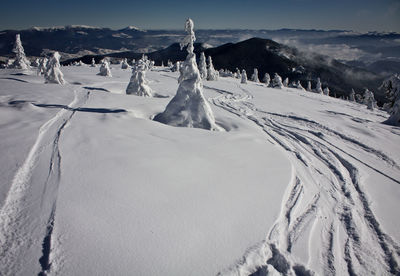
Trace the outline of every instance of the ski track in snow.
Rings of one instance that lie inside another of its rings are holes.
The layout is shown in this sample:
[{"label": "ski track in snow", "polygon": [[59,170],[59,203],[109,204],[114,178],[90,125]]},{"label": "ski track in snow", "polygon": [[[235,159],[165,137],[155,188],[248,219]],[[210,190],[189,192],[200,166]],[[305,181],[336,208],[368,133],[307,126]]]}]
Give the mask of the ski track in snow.
[{"label": "ski track in snow", "polygon": [[[388,166],[400,170],[400,166],[387,155],[337,131],[309,119],[296,116],[272,113],[257,109],[250,101],[253,97],[251,93],[241,85],[237,84],[242,93],[236,94],[207,86],[203,86],[221,95],[209,100],[215,105],[246,120],[251,120],[263,130],[270,139],[287,152],[294,169],[294,174],[283,201],[280,215],[264,241],[245,252],[244,257],[231,267],[219,274],[248,275],[264,275],[269,271],[278,272],[283,275],[361,275],[399,275],[400,246],[388,235],[383,231],[370,206],[361,184],[360,169],[364,166],[375,171],[399,184],[399,181],[348,153],[348,148],[356,150],[384,162]],[[295,252],[308,256],[307,260],[299,259]],[[333,139],[341,141],[344,146],[331,144]],[[307,240],[308,248],[296,243]]]},{"label": "ski track in snow", "polygon": [[[23,270],[26,265],[24,256],[28,256],[31,251],[33,255],[38,257],[35,264],[30,264],[31,268],[40,264],[41,270],[37,274],[45,276],[51,267],[52,236],[55,217],[57,196],[61,173],[61,154],[59,148],[59,141],[62,133],[78,107],[82,106],[87,101],[90,92],[74,91],[74,98],[67,108],[63,108],[53,117],[40,127],[36,140],[22,166],[18,169],[3,206],[0,211],[0,270],[2,275],[17,275],[24,274]],[[48,167],[48,171],[42,175],[35,174],[35,168],[43,164]],[[32,177],[36,177],[34,183],[42,183],[42,187],[32,187]]]}]

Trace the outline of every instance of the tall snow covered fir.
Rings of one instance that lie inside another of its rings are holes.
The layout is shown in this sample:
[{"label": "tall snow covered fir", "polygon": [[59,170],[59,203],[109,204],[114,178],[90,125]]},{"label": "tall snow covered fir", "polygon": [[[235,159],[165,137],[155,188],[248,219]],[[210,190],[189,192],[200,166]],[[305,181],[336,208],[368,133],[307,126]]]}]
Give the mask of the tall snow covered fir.
[{"label": "tall snow covered fir", "polygon": [[246,84],[247,82],[247,74],[245,70],[243,68],[241,76],[241,83]]},{"label": "tall snow covered fir", "polygon": [[60,62],[59,62],[61,55],[56,51],[53,54],[49,61],[47,62],[46,71],[44,75],[45,79],[45,83],[65,84],[65,81],[63,77],[63,74],[60,69]]},{"label": "tall snow covered fir", "polygon": [[199,65],[198,68],[202,79],[206,79],[207,77],[207,67],[206,60],[204,52],[203,51],[200,55],[199,61]]},{"label": "tall snow covered fir", "polygon": [[213,64],[211,56],[208,56],[208,60],[207,75],[207,80],[210,81],[214,81],[218,79],[218,71],[215,70]]},{"label": "tall snow covered fir", "polygon": [[30,63],[28,59],[26,57],[22,43],[20,38],[20,34],[16,34],[16,38],[15,43],[13,50],[13,51],[15,54],[16,55],[15,60],[12,65],[13,68],[20,69],[30,69]]},{"label": "tall snow covered fir", "polygon": [[169,102],[164,112],[156,115],[154,120],[174,126],[201,128],[211,130],[218,130],[220,129],[216,124],[211,108],[203,95],[201,77],[196,62],[196,58],[193,45],[195,40],[194,28],[194,24],[191,19],[187,19],[185,26],[186,35],[181,43],[180,42],[181,49],[186,46],[188,54],[186,59],[182,64],[178,81],[179,85],[177,92],[173,99]]},{"label": "tall snow covered fir", "polygon": [[256,68],[254,68],[254,71],[252,76],[251,77],[251,81],[258,83],[259,83],[258,73],[258,69]]}]

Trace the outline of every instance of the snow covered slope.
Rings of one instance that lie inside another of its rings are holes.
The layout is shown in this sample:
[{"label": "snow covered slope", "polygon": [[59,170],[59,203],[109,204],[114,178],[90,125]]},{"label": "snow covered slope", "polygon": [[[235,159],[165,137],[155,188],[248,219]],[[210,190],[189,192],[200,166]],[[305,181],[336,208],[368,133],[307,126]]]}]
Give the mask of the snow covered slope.
[{"label": "snow covered slope", "polygon": [[124,94],[131,72],[112,67],[112,78],[97,76],[98,68],[82,67],[61,67],[68,85],[43,84],[43,78],[27,72],[0,70],[0,275],[29,275],[43,273],[54,275],[212,275],[219,274],[247,275],[256,271],[290,275],[390,275],[399,272],[400,240],[398,215],[400,191],[400,128],[380,124],[388,117],[384,112],[367,110],[365,106],[294,89],[272,89],[256,83],[240,84],[238,79],[225,78],[212,82],[204,82],[203,92],[211,105],[217,124],[227,131],[215,132],[198,129],[173,127],[150,120],[163,110],[178,88],[177,74],[158,68],[147,73],[155,98],[145,98]]}]

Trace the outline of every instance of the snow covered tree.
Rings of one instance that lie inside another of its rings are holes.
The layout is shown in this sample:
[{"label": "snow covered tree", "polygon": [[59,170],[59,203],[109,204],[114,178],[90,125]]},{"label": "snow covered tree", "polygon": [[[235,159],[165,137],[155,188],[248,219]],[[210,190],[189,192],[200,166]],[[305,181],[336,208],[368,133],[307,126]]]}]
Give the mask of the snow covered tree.
[{"label": "snow covered tree", "polygon": [[266,85],[267,86],[271,85],[270,84],[271,78],[270,80],[270,75],[267,73],[265,73],[263,80],[263,81]]},{"label": "snow covered tree", "polygon": [[121,63],[121,69],[128,69],[129,67],[129,65],[126,58],[124,58]]},{"label": "snow covered tree", "polygon": [[354,102],[355,100],[355,92],[353,88],[349,96],[349,100]]},{"label": "snow covered tree", "polygon": [[41,59],[38,58],[34,59],[34,60],[31,64],[31,66],[36,67],[38,67],[40,64],[40,60]]},{"label": "snow covered tree", "polygon": [[83,60],[79,60],[78,65],[79,66],[84,66],[85,64],[81,61]]},{"label": "snow covered tree", "polygon": [[39,65],[37,71],[37,75],[43,75],[47,72],[46,71],[48,60],[46,57],[43,58],[39,60]]},{"label": "snow covered tree", "polygon": [[366,104],[368,109],[373,110],[376,106],[376,104],[373,92],[367,89],[366,89],[364,93],[363,102],[365,104]]},{"label": "snow covered tree", "polygon": [[20,37],[20,34],[16,34],[16,38],[13,50],[14,54],[15,52],[16,57],[13,63],[12,67],[18,69],[30,69],[30,63],[25,54],[24,51]]},{"label": "snow covered tree", "polygon": [[154,120],[167,124],[175,126],[201,128],[211,130],[219,130],[219,128],[215,122],[214,116],[210,107],[203,95],[201,77],[196,62],[196,57],[194,53],[194,48],[195,34],[193,29],[194,25],[192,19],[187,19],[185,26],[185,30],[187,33],[182,42],[180,43],[181,49],[186,46],[188,54],[186,60],[183,62],[180,76],[178,80],[179,84],[178,90],[175,96],[168,104],[165,111],[155,116]]},{"label": "snow covered tree", "polygon": [[323,94],[329,96],[330,95],[330,91],[328,87],[327,87],[323,90]]},{"label": "snow covered tree", "polygon": [[243,68],[241,76],[241,83],[246,84],[247,82],[247,74],[245,70]]},{"label": "snow covered tree", "polygon": [[302,90],[306,91],[305,90],[303,86],[302,87],[300,80],[298,80],[296,84],[296,88]]},{"label": "snow covered tree", "polygon": [[282,84],[283,84],[284,87],[288,87],[289,85],[289,80],[290,79],[286,78],[285,79]]},{"label": "snow covered tree", "polygon": [[178,60],[172,67],[171,70],[173,72],[179,71],[178,72],[180,71],[180,66],[181,68],[180,63]]},{"label": "snow covered tree", "polygon": [[215,70],[213,65],[211,56],[208,56],[208,60],[207,73],[207,80],[209,81],[213,81],[218,80],[218,75],[219,75],[217,71]]},{"label": "snow covered tree", "polygon": [[307,89],[305,89],[309,92],[313,92],[312,91],[311,81],[308,81],[307,85]]},{"label": "snow covered tree", "polygon": [[239,78],[237,79],[241,78],[241,73],[239,69],[237,68],[236,67],[235,78]]},{"label": "snow covered tree", "polygon": [[393,107],[400,97],[400,76],[399,74],[395,74],[384,80],[382,84],[379,88],[379,89],[384,90],[386,99],[388,100],[388,104],[389,110]]},{"label": "snow covered tree", "polygon": [[260,82],[258,76],[258,69],[256,68],[255,67],[253,73],[251,77],[251,81],[258,83]]},{"label": "snow covered tree", "polygon": [[112,75],[110,69],[109,61],[106,58],[101,61],[101,67],[100,65],[99,73],[97,75],[103,76],[112,77]]},{"label": "snow covered tree", "polygon": [[317,81],[316,88],[316,92],[320,94],[323,94],[323,92],[320,78],[318,78]]},{"label": "snow covered tree", "polygon": [[400,75],[397,74],[392,76],[385,80],[381,86],[381,89],[384,89],[385,91],[386,96],[389,101],[387,106],[388,106],[389,111],[390,115],[389,119],[384,122],[391,125],[400,126]]},{"label": "snow covered tree", "polygon": [[138,63],[133,69],[131,78],[126,90],[126,94],[135,94],[133,95],[148,97],[152,97],[152,91],[150,87],[149,88],[148,83],[145,77],[146,68],[145,61],[141,60],[140,59]]},{"label": "snow covered tree", "polygon": [[92,58],[91,63],[90,67],[91,66],[92,67],[96,67],[96,63],[94,58]]},{"label": "snow covered tree", "polygon": [[278,88],[280,89],[284,87],[282,82],[282,78],[276,73],[275,72],[274,77],[272,81],[272,87],[274,88]]},{"label": "snow covered tree", "polygon": [[57,52],[54,52],[52,56],[47,63],[45,75],[44,73],[45,81],[45,83],[65,84],[65,81],[63,77],[63,73],[61,72],[60,67],[61,67],[59,62],[61,55],[56,51]]},{"label": "snow covered tree", "polygon": [[203,51],[200,55],[199,62],[199,69],[200,75],[202,79],[206,79],[207,77],[207,67],[206,60],[204,52]]}]

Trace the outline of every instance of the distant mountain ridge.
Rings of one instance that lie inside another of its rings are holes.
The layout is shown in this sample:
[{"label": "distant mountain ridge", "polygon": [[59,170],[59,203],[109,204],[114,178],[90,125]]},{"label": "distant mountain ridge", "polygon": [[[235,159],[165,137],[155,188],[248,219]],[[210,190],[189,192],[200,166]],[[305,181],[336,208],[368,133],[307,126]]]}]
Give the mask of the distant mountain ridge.
[{"label": "distant mountain ridge", "polygon": [[[126,51],[145,52],[160,50],[180,41],[183,34],[183,30],[144,30],[134,26],[130,26],[116,30],[108,28],[83,25],[71,25],[67,26],[45,27],[34,27],[24,30],[6,30],[0,31],[0,56],[10,57],[15,38],[15,34],[19,33],[27,55],[32,56],[42,56],[43,49],[56,50],[62,53],[69,58],[74,55],[79,56],[85,51],[97,54]],[[254,37],[270,39],[286,45],[298,47],[303,50],[304,46],[318,46],[309,48],[311,52],[319,50],[321,54],[331,54],[331,52],[324,52],[324,47],[337,46],[339,52],[344,46],[348,46],[350,52],[354,49],[358,55],[354,59],[372,58],[376,61],[391,57],[400,60],[400,33],[379,33],[375,32],[361,33],[345,30],[313,30],[279,29],[277,30],[196,30],[197,42],[206,43],[214,47],[229,43],[236,43]]]},{"label": "distant mountain ridge", "polygon": [[[301,81],[303,87],[307,87],[308,81],[311,81],[313,87],[315,87],[318,76],[320,78],[324,87],[328,86],[330,88],[332,95],[341,96],[348,96],[352,89],[359,93],[363,94],[365,87],[374,91],[377,98],[381,103],[385,100],[378,88],[383,79],[380,75],[374,73],[363,69],[351,66],[325,56],[314,54],[315,55],[306,54],[296,49],[276,42],[271,40],[259,38],[252,38],[238,43],[229,43],[213,48],[207,48],[203,43],[195,43],[195,52],[198,58],[201,52],[204,52],[206,56],[211,56],[216,69],[227,69],[233,72],[237,69],[245,69],[249,77],[253,72],[254,68],[258,69],[260,79],[262,79],[265,73],[269,73],[272,79],[274,73],[278,73],[283,79],[288,77],[290,82],[295,81]],[[185,50],[181,50],[178,43],[175,43],[164,49],[148,53],[147,55],[150,59],[155,61],[157,65],[161,65],[162,61],[166,65],[168,60],[172,62],[181,61],[185,59],[187,54]],[[139,59],[143,54],[130,51],[126,52],[114,53],[103,55],[89,55],[65,61],[62,63],[65,65],[81,60],[86,63],[90,63],[93,57],[98,62],[105,57],[135,59]]]}]

